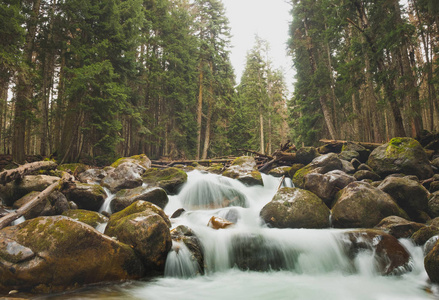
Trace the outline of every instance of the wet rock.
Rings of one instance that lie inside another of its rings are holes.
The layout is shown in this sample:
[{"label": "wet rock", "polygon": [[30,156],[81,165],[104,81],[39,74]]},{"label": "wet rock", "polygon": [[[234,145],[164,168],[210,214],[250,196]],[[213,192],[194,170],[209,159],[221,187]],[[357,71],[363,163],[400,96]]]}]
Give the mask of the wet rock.
[{"label": "wet rock", "polygon": [[359,181],[364,180],[378,181],[382,179],[381,178],[379,175],[372,171],[366,170],[360,170],[354,173],[356,174],[352,175]]},{"label": "wet rock", "polygon": [[260,215],[263,221],[269,226],[279,228],[325,228],[329,227],[329,218],[330,212],[328,208],[319,197],[308,191],[297,188],[281,188],[276,194],[271,201],[262,208]]},{"label": "wet rock", "polygon": [[255,234],[240,234],[233,236],[231,243],[231,263],[241,270],[248,271],[248,270],[255,271],[262,271],[279,270],[287,266],[286,258],[280,248],[266,240],[263,236]]},{"label": "wet rock", "polygon": [[335,153],[329,153],[316,158],[309,164],[303,168],[295,172],[293,179],[293,182],[295,186],[300,188],[304,188],[305,180],[305,176],[310,173],[315,173],[324,174],[330,171],[335,170],[340,170],[344,167],[341,161]]},{"label": "wet rock", "polygon": [[429,215],[433,218],[439,217],[439,191],[433,193],[429,196],[428,203],[428,209]]},{"label": "wet rock", "polygon": [[256,163],[253,157],[245,156],[236,158],[232,163],[231,166],[224,171],[221,175],[231,178],[236,179],[249,186],[258,185],[263,185],[262,174],[257,170]]},{"label": "wet rock", "polygon": [[154,186],[163,188],[169,195],[174,195],[178,193],[183,185],[187,182],[187,174],[183,170],[176,168],[170,167],[172,168],[167,168],[162,170],[154,168],[150,168],[144,173],[142,178],[143,182],[150,186]]},{"label": "wet rock", "polygon": [[289,170],[288,172],[288,176],[291,178],[293,178],[296,172],[301,169],[305,167],[305,165],[301,164],[293,164]]},{"label": "wet rock", "polygon": [[344,150],[338,155],[341,160],[350,161],[353,159],[359,159],[360,155],[357,151],[351,150]]},{"label": "wet rock", "polygon": [[339,170],[335,170],[329,172],[325,174],[313,173],[307,174],[305,177],[305,188],[315,194],[320,198],[328,205],[331,203],[334,197],[337,192],[345,187],[350,183],[357,180],[352,176],[350,176],[344,172]]},{"label": "wet rock", "polygon": [[204,257],[203,248],[201,243],[199,239],[193,231],[189,227],[181,225],[171,231],[171,237],[173,241],[182,242],[184,243],[192,254],[191,259],[197,262],[199,269],[200,274],[204,274]]},{"label": "wet rock", "polygon": [[16,226],[7,227],[0,231],[0,291],[5,292],[12,290],[40,292],[54,292],[77,287],[82,285],[107,281],[117,281],[129,279],[138,279],[144,275],[144,269],[133,249],[102,234],[91,227],[82,223],[63,216],[41,217],[26,221]]},{"label": "wet rock", "polygon": [[225,229],[235,224],[220,217],[212,216],[209,221],[207,225],[209,227],[217,230],[220,229]]},{"label": "wet rock", "polygon": [[369,157],[367,164],[379,175],[383,177],[395,173],[402,173],[408,175],[415,175],[421,179],[427,179],[434,175],[429,161],[427,155],[421,145],[415,140],[411,138],[393,138],[390,142],[376,148]]},{"label": "wet rock", "polygon": [[383,219],[376,227],[376,228],[384,231],[397,238],[410,238],[414,233],[418,231],[427,225],[419,223],[409,221],[403,218],[395,216],[391,216]]},{"label": "wet rock", "polygon": [[423,221],[418,219],[419,211],[426,211],[428,207],[428,202],[429,192],[418,182],[405,177],[388,177],[377,187],[381,190],[385,192],[390,195],[399,206],[407,212],[410,218],[416,221]]},{"label": "wet rock", "polygon": [[114,237],[118,240],[133,247],[141,259],[147,270],[152,270],[163,271],[167,255],[172,245],[170,232],[169,228],[171,225],[169,220],[165,213],[157,206],[149,202],[143,201],[137,201],[120,212],[111,215],[104,233],[109,236]]},{"label": "wet rock", "polygon": [[372,228],[380,222],[383,218],[393,215],[408,219],[407,215],[394,201],[388,194],[376,188],[365,182],[352,182],[336,195],[336,201],[332,209],[332,216],[333,226],[337,228]]},{"label": "wet rock", "polygon": [[423,248],[424,256],[426,256],[433,248],[439,239],[439,235],[434,235],[426,241]]},{"label": "wet rock", "polygon": [[94,184],[100,184],[101,180],[107,176],[108,174],[106,170],[102,169],[89,169],[77,175],[76,177],[81,183]]},{"label": "wet rock", "polygon": [[132,189],[124,189],[117,192],[115,196],[110,205],[112,212],[118,212],[124,209],[133,203],[139,200],[147,201],[152,203],[158,206],[163,209],[167,204],[169,200],[167,195],[164,189],[157,187],[146,187],[142,186]]},{"label": "wet rock", "polygon": [[424,226],[424,227],[415,232],[411,237],[411,238],[416,245],[424,245],[428,239],[429,240],[432,237],[439,234],[439,227],[433,226]]},{"label": "wet rock", "polygon": [[71,183],[68,189],[62,190],[67,199],[76,203],[80,209],[92,210],[93,211],[98,211],[104,202],[107,196],[105,190],[101,186],[94,184],[75,183]]},{"label": "wet rock", "polygon": [[123,162],[115,168],[113,172],[109,173],[106,177],[102,179],[101,184],[104,187],[108,188],[112,193],[116,193],[118,191],[122,189],[128,189],[137,187],[142,185],[142,180],[141,176],[146,170],[143,166],[130,162]]},{"label": "wet rock", "polygon": [[353,258],[363,251],[371,251],[374,255],[376,272],[377,272],[383,275],[398,275],[406,272],[411,271],[410,259],[410,255],[406,249],[400,244],[396,238],[391,235],[379,230],[368,229],[366,230],[360,230],[350,231],[345,233],[350,242],[347,251],[349,257]]},{"label": "wet rock", "polygon": [[427,273],[430,279],[433,283],[439,283],[439,243],[437,240],[432,248],[425,257],[424,260],[424,266]]},{"label": "wet rock", "polygon": [[363,146],[360,145],[355,143],[347,142],[343,147],[343,151],[354,151],[358,153],[359,155],[358,160],[364,163],[365,162],[366,162],[370,154],[370,150],[369,150]]},{"label": "wet rock", "polygon": [[97,212],[93,211],[78,209],[74,209],[66,211],[62,214],[62,215],[91,226],[96,229],[100,224],[107,223],[109,219],[105,216]]},{"label": "wet rock", "polygon": [[175,218],[179,218],[181,216],[186,212],[185,209],[181,208],[179,209],[178,209],[171,215],[171,219]]},{"label": "wet rock", "polygon": [[52,184],[60,180],[60,178],[55,176],[41,175],[28,175],[19,180],[10,182],[5,185],[0,185],[0,199],[8,206],[12,206],[15,201],[28,194],[34,191],[42,191]]}]

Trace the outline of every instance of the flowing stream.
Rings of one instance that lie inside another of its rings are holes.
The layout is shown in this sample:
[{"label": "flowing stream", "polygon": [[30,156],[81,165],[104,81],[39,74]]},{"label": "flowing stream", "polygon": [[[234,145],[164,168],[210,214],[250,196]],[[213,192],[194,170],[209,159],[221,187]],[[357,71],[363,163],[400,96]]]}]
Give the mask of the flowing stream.
[{"label": "flowing stream", "polygon": [[[191,258],[191,253],[183,243],[174,242],[173,249],[179,250],[169,252],[164,276],[136,282],[90,288],[73,293],[53,296],[53,299],[179,299],[197,300],[234,299],[292,299],[309,300],[320,299],[349,300],[356,299],[367,300],[436,299],[434,288],[428,285],[428,277],[423,266],[423,252],[421,247],[416,247],[408,240],[400,240],[412,256],[411,271],[399,276],[380,276],[375,268],[376,262],[372,251],[362,252],[353,259],[349,259],[344,248],[343,231],[335,229],[316,230],[306,229],[276,229],[264,227],[259,218],[259,212],[264,205],[271,200],[279,185],[279,179],[263,175],[264,186],[248,187],[235,180],[216,175],[193,171],[188,174],[188,182],[178,195],[169,197],[169,203],[164,211],[169,215],[183,207],[186,211],[182,216],[171,220],[173,228],[184,224],[194,231],[200,240],[204,250],[205,262],[205,274],[200,276],[198,264]],[[216,230],[206,226],[213,215],[235,222],[233,226],[223,229]],[[232,205],[225,208],[219,208],[225,203]],[[286,185],[291,186],[291,182],[287,181]]]}]

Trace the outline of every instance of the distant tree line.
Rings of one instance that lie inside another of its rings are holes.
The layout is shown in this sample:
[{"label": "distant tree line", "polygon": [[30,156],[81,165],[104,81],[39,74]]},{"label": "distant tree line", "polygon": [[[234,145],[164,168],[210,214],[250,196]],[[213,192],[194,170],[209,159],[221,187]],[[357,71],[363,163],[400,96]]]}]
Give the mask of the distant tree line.
[{"label": "distant tree line", "polygon": [[53,156],[60,162],[72,162],[83,161],[96,164],[105,164],[118,157],[144,153],[153,158],[165,156],[173,158],[202,158],[229,155],[237,148],[245,147],[269,151],[287,138],[286,119],[286,88],[281,72],[272,69],[268,59],[261,59],[267,50],[258,46],[249,52],[246,70],[241,85],[236,88],[234,73],[230,63],[230,30],[221,0],[4,0],[0,5],[0,153],[13,155],[15,162],[24,162],[26,154]]},{"label": "distant tree line", "polygon": [[294,140],[310,145],[322,138],[343,139],[376,142],[386,141],[395,136],[420,136],[425,130],[438,132],[439,128],[439,0],[411,0],[405,1],[389,0],[291,0],[292,12],[289,47],[297,73],[294,86],[294,95],[290,103],[290,123]]}]

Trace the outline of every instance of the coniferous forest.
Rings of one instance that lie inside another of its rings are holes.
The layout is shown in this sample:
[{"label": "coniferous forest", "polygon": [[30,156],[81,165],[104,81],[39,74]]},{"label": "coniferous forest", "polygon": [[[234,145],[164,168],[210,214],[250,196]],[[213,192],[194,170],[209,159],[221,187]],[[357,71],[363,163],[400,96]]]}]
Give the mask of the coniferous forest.
[{"label": "coniferous forest", "polygon": [[[26,155],[52,156],[60,162],[83,161],[99,165],[111,162],[118,157],[145,153],[152,158],[202,158],[227,156],[242,148],[271,153],[288,139],[297,144],[314,145],[322,138],[377,142],[384,142],[395,136],[419,136],[425,131],[439,131],[439,4],[437,0],[410,0],[406,3],[396,0],[291,0],[291,19],[288,49],[296,74],[296,78],[285,78],[281,70],[274,69],[268,55],[270,44],[257,37],[248,52],[245,69],[238,85],[230,59],[231,33],[223,4],[218,0],[4,0],[0,3],[0,153],[13,155],[15,162],[23,162]],[[286,82],[294,82],[294,94],[288,96]]]}]

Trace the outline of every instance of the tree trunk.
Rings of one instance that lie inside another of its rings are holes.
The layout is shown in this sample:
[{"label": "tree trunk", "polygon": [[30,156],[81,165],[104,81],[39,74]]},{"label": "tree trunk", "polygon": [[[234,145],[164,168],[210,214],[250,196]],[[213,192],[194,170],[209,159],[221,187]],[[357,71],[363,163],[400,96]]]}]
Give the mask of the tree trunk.
[{"label": "tree trunk", "polygon": [[202,115],[203,95],[203,75],[204,77],[202,63],[200,63],[199,85],[198,105],[197,108],[197,153],[196,160],[200,159],[201,145],[201,139],[202,119]]}]

